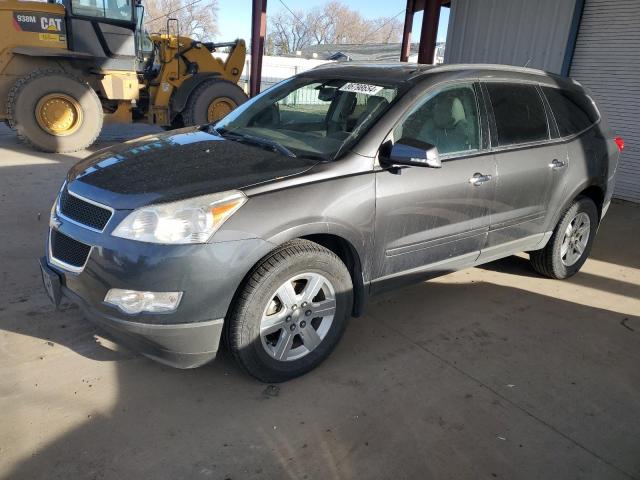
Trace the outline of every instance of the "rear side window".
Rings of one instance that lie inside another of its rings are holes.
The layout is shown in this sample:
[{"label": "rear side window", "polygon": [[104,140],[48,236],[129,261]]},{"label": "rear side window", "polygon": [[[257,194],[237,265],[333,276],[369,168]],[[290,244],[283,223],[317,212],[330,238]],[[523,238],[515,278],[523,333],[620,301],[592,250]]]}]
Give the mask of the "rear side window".
[{"label": "rear side window", "polygon": [[560,135],[563,137],[578,133],[586,129],[598,121],[599,117],[597,110],[591,100],[585,95],[578,92],[574,92],[548,87],[543,87],[543,92],[548,100],[557,123]]},{"label": "rear side window", "polygon": [[535,86],[522,84],[486,83],[494,113],[499,147],[549,139],[547,120],[542,100]]}]

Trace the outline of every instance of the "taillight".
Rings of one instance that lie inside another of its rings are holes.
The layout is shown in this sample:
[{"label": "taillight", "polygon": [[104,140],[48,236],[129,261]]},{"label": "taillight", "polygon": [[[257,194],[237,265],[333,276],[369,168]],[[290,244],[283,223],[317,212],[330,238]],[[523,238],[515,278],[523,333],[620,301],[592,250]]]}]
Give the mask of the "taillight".
[{"label": "taillight", "polygon": [[616,136],[614,140],[617,146],[619,151],[622,152],[624,148],[624,141],[620,136]]}]

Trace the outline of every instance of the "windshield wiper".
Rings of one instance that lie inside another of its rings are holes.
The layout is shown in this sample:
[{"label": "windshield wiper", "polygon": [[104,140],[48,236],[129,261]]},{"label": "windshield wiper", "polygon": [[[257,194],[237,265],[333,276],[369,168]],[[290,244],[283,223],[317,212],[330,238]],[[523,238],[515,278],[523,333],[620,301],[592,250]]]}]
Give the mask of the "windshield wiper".
[{"label": "windshield wiper", "polygon": [[296,157],[296,154],[286,147],[278,142],[273,140],[257,136],[250,135],[246,134],[242,134],[243,140],[259,145],[272,148],[282,154],[291,157]]},{"label": "windshield wiper", "polygon": [[244,142],[260,146],[269,148],[286,156],[292,157],[296,157],[296,154],[283,145],[273,140],[261,137],[243,133],[234,132],[221,128],[218,129],[214,128],[214,131],[221,136],[227,138],[241,142]]},{"label": "windshield wiper", "polygon": [[302,158],[312,160],[317,160],[322,162],[326,162],[330,160],[331,159],[327,156],[319,154],[311,153],[303,153],[299,155]]}]

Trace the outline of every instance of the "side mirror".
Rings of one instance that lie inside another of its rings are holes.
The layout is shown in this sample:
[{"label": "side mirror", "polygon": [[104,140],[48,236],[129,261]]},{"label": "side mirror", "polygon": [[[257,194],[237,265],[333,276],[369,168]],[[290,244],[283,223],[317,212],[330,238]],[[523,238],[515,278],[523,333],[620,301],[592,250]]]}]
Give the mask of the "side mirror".
[{"label": "side mirror", "polygon": [[435,168],[441,168],[442,166],[437,147],[430,144],[408,139],[401,139],[392,145],[386,159],[390,163],[394,165],[400,165]]}]

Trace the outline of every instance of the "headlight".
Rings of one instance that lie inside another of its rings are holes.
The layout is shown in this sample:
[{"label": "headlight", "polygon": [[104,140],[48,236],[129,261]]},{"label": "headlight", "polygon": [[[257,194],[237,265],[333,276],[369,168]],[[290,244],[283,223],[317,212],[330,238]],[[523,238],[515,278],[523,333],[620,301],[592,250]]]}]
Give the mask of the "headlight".
[{"label": "headlight", "polygon": [[165,244],[184,244],[205,243],[226,220],[246,202],[247,198],[242,192],[233,190],[170,203],[146,206],[135,210],[122,221],[113,232],[113,236],[145,242]]},{"label": "headlight", "polygon": [[161,313],[166,313],[175,311],[179,304],[183,294],[182,292],[157,292],[126,290],[114,288],[107,291],[104,302],[118,308],[128,314],[137,314],[142,312]]}]

